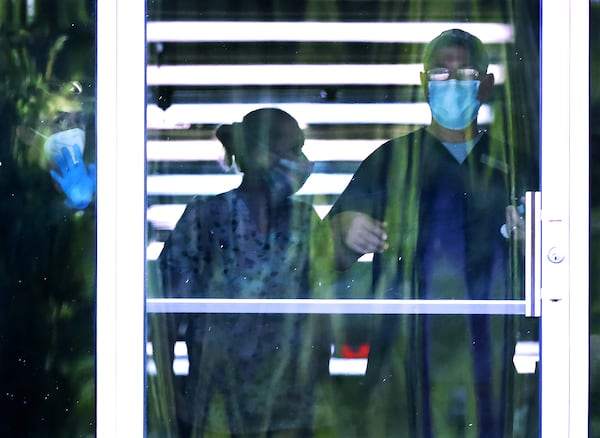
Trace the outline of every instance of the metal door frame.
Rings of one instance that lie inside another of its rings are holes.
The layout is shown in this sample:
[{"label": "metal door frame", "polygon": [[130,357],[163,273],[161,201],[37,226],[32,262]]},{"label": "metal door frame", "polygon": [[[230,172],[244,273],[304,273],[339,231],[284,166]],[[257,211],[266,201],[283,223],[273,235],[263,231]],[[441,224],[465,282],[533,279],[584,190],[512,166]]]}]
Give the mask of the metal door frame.
[{"label": "metal door frame", "polygon": [[[589,114],[589,2],[582,0],[556,2],[545,1],[542,8],[541,71],[542,75],[541,106],[542,169],[541,178],[542,205],[541,298],[541,436],[583,437],[588,435],[589,301]],[[556,249],[565,260],[555,264],[548,255]]]},{"label": "metal door frame", "polygon": [[[97,435],[101,437],[140,437],[144,435],[144,379],[145,335],[144,330],[146,306],[144,294],[145,257],[145,53],[145,0],[103,0],[97,2],[98,47],[97,70],[98,213],[96,350],[97,370]],[[541,400],[541,436],[587,437],[588,424],[589,254],[588,185],[589,151],[589,88],[589,3],[583,0],[546,1],[542,9],[541,88],[542,140],[542,237]],[[554,263],[544,255],[556,247],[565,257],[561,263]]]}]

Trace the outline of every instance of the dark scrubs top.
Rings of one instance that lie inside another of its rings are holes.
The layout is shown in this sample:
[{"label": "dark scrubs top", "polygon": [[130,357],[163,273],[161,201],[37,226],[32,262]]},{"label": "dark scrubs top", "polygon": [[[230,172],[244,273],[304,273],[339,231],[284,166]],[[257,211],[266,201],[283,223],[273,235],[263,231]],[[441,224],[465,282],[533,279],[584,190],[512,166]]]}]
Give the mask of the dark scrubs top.
[{"label": "dark scrubs top", "polygon": [[[505,220],[505,207],[510,204],[512,175],[505,143],[493,142],[485,132],[464,162],[460,164],[442,143],[423,128],[406,136],[388,141],[369,156],[359,167],[348,186],[333,206],[330,216],[346,211],[358,211],[387,222],[389,249],[373,257],[373,298],[470,299],[511,299],[514,292],[508,287],[509,242],[499,232]],[[399,420],[388,432],[396,436],[429,437],[446,426],[438,426],[447,420],[432,412],[432,399],[441,391],[447,391],[450,400],[452,391],[470,387],[475,394],[473,411],[477,411],[477,418],[470,419],[480,436],[493,437],[502,435],[503,374],[510,362],[504,331],[492,333],[490,317],[485,315],[453,316],[423,315],[373,316],[370,354],[367,372],[367,387],[388,387],[405,392],[404,402],[397,393],[381,411],[389,409],[387,417],[410,418],[403,422]],[[458,366],[469,367],[470,383],[457,379],[455,384],[447,376],[455,359]],[[454,342],[457,346],[453,352],[443,349]]]},{"label": "dark scrubs top", "polygon": [[[382,269],[384,255],[376,254],[374,258],[374,287],[383,291],[382,297],[397,298],[445,298],[502,299],[506,290],[504,285],[492,294],[492,274],[499,274],[503,280],[506,274],[500,267],[506,264],[508,246],[499,229],[505,221],[505,207],[510,204],[509,169],[506,158],[506,145],[492,143],[486,133],[461,165],[438,140],[422,129],[406,136],[388,141],[367,158],[356,172],[347,188],[336,202],[329,215],[333,216],[342,211],[359,211],[388,222],[392,256],[399,258],[398,276],[407,271],[399,266],[413,261],[418,285],[403,293],[397,286],[407,279],[397,277],[392,280]],[[447,280],[450,273],[453,284],[434,289],[437,280]],[[383,287],[380,281],[389,281]]]}]

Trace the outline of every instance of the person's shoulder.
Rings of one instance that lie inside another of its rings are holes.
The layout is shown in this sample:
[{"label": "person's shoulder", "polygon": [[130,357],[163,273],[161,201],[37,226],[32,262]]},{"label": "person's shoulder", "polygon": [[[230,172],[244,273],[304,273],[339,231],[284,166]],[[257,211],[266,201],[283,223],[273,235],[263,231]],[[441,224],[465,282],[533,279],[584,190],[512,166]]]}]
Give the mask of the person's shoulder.
[{"label": "person's shoulder", "polygon": [[417,142],[419,142],[429,135],[424,127],[421,127],[414,130],[408,132],[402,135],[392,138],[381,145],[376,151],[379,150],[383,151],[396,148],[403,147],[407,147],[413,145]]},{"label": "person's shoulder", "polygon": [[221,194],[207,196],[197,195],[192,198],[186,205],[182,216],[179,222],[195,222],[199,221],[206,222],[205,219],[217,219],[228,215],[231,209],[235,195],[232,190]]},{"label": "person's shoulder", "polygon": [[292,195],[288,200],[287,207],[278,209],[283,215],[291,215],[305,222],[309,223],[312,219],[316,218],[320,219],[315,209],[315,201],[313,196],[305,195]]},{"label": "person's shoulder", "polygon": [[404,156],[412,157],[414,151],[421,149],[421,144],[427,141],[427,133],[424,127],[420,127],[403,135],[392,138],[381,145],[366,158],[363,163],[364,167],[379,167],[392,165],[393,157]]},{"label": "person's shoulder", "polygon": [[199,209],[212,208],[220,206],[224,204],[230,204],[235,197],[235,190],[208,196],[198,195],[194,196],[187,204],[187,208]]},{"label": "person's shoulder", "polygon": [[295,194],[288,198],[289,203],[292,208],[311,209],[313,205],[314,201],[313,196],[307,195],[299,195]]},{"label": "person's shoulder", "polygon": [[421,141],[426,133],[425,129],[423,127],[409,132],[403,135],[392,138],[384,142],[378,147],[365,159],[363,163],[368,165],[372,165],[376,163],[381,164],[388,163],[392,153],[400,149],[410,148],[417,145]]}]

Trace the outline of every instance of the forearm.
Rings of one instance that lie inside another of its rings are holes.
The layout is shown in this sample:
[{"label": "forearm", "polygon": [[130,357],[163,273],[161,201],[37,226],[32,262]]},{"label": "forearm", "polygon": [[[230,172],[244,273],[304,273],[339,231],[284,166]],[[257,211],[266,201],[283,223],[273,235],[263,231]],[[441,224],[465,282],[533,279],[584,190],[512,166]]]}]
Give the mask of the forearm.
[{"label": "forearm", "polygon": [[344,241],[344,236],[340,226],[336,226],[336,216],[330,221],[333,231],[332,230],[333,237],[335,270],[342,271],[349,269],[358,259],[362,254],[358,253],[347,246]]}]

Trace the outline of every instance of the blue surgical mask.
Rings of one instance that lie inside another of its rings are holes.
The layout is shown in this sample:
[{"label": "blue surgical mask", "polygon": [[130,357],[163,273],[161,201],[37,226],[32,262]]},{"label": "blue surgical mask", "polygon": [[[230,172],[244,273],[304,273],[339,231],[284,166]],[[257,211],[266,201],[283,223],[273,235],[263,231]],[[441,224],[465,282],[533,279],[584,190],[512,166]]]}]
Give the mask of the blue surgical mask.
[{"label": "blue surgical mask", "polygon": [[80,147],[82,154],[85,146],[85,131],[80,128],[75,128],[58,132],[47,137],[44,146],[44,151],[48,160],[54,161],[55,157],[62,153],[62,148],[67,148],[71,154],[73,160],[76,164],[76,157],[73,148],[76,146]]},{"label": "blue surgical mask", "polygon": [[279,159],[271,169],[267,171],[264,177],[272,197],[275,201],[280,201],[290,196],[299,190],[309,177],[314,167],[314,163],[310,161],[301,153],[297,160]]},{"label": "blue surgical mask", "polygon": [[429,95],[429,103],[433,118],[442,126],[449,129],[458,130],[468,127],[476,118],[481,104],[477,98],[480,82],[476,80],[461,80],[452,79],[444,81],[431,81],[428,83]]}]

